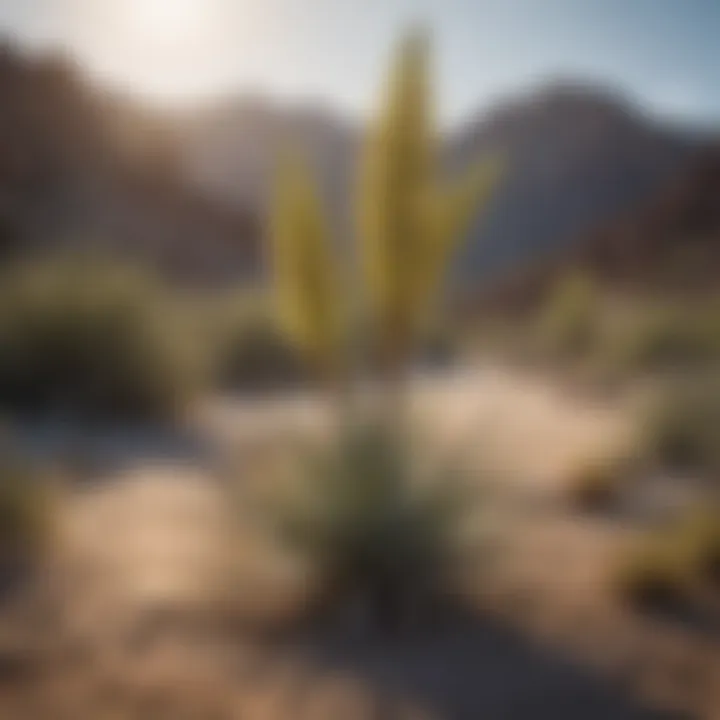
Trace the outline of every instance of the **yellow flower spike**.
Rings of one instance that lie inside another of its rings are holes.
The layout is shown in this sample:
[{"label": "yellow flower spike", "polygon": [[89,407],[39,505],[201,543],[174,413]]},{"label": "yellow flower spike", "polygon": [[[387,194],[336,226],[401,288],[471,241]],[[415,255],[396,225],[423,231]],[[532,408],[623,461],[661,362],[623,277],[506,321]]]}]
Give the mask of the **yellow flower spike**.
[{"label": "yellow flower spike", "polygon": [[478,203],[489,194],[497,179],[497,163],[485,163],[473,169],[458,182],[443,188],[437,180],[439,140],[432,111],[429,64],[430,47],[426,34],[413,31],[402,43],[392,71],[383,108],[369,134],[361,171],[358,224],[371,314],[384,359],[397,367],[408,360],[420,320],[441,280],[453,250],[466,233],[478,210]]},{"label": "yellow flower spike", "polygon": [[319,193],[304,162],[296,156],[286,155],[280,165],[275,192],[271,226],[277,304],[280,320],[286,333],[315,367],[324,372],[336,371],[342,355],[342,316],[338,266],[334,256]]}]

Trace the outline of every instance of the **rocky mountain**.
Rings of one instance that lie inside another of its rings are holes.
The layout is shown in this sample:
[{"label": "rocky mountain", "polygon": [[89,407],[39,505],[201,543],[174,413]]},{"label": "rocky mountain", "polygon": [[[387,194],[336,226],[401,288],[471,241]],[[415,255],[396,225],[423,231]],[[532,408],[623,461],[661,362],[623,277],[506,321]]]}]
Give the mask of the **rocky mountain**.
[{"label": "rocky mountain", "polygon": [[688,167],[700,142],[691,133],[663,127],[623,97],[576,83],[554,83],[500,106],[488,116],[469,123],[450,139],[448,152],[451,166],[462,166],[467,159],[498,152],[507,160],[508,172],[488,215],[478,225],[458,266],[458,280],[473,287],[483,279],[501,278],[524,267],[546,263],[569,252],[593,232],[638,209],[663,190]]},{"label": "rocky mountain", "polygon": [[688,296],[717,291],[720,274],[720,143],[708,141],[696,149],[686,166],[657,192],[619,216],[598,225],[591,233],[580,237],[562,253],[548,254],[543,260],[516,267],[487,284],[477,284],[463,297],[456,298],[467,311],[488,310],[523,310],[531,307],[547,293],[559,279],[571,273],[580,272],[602,285],[625,292],[647,292],[672,296]]},{"label": "rocky mountain", "polygon": [[[338,228],[346,228],[352,181],[363,128],[325,108],[281,106],[261,96],[230,99],[208,107],[171,114],[139,108],[125,99],[107,97],[85,85],[77,69],[55,58],[27,58],[8,48],[0,53],[0,243],[9,251],[87,243],[148,260],[177,277],[211,283],[239,282],[262,277],[263,224],[273,169],[278,154],[285,145],[301,148],[313,165]],[[443,152],[448,173],[455,173],[472,161],[501,154],[507,170],[489,211],[481,216],[461,252],[451,287],[470,292],[565,260],[590,244],[598,248],[606,228],[616,228],[667,194],[691,171],[708,140],[689,130],[665,126],[620,95],[579,82],[555,82],[502,102],[446,136]]]},{"label": "rocky mountain", "polygon": [[173,118],[179,153],[184,173],[191,178],[200,192],[210,194],[231,207],[238,203],[258,208],[261,215],[265,217],[275,166],[281,153],[287,149],[301,153],[311,167],[325,199],[326,211],[335,222],[336,231],[345,232],[348,226],[356,157],[359,151],[361,132],[359,126],[327,109],[311,105],[299,106],[279,105],[264,97],[243,97]]},{"label": "rocky mountain", "polygon": [[101,251],[147,262],[174,279],[195,282],[222,282],[255,275],[260,257],[260,233],[256,210],[240,204],[229,207],[206,193],[199,193],[178,170],[174,145],[166,129],[127,104],[105,96],[85,84],[78,69],[61,56],[27,57],[6,44],[0,50],[0,249],[6,257],[71,249]]},{"label": "rocky mountain", "polygon": [[690,291],[716,287],[720,272],[720,143],[713,143],[705,146],[696,153],[689,167],[642,207],[618,221],[600,228],[578,248],[575,261],[600,278],[616,283],[643,284],[663,288]]},{"label": "rocky mountain", "polygon": [[[506,166],[505,176],[488,213],[480,217],[464,248],[456,268],[454,287],[469,288],[490,283],[522,268],[561,257],[595,231],[640,208],[674,181],[689,165],[703,141],[690,131],[666,127],[640,111],[630,100],[604,89],[571,82],[556,82],[505,102],[448,134],[443,152],[448,174],[461,171],[470,161],[499,154]],[[311,108],[283,109],[260,98],[227,104],[198,115],[184,125],[182,146],[187,170],[200,186],[231,202],[249,201],[263,207],[277,149],[287,142],[304,149],[316,169],[331,208],[342,218],[352,182],[361,129],[331,113]]]}]

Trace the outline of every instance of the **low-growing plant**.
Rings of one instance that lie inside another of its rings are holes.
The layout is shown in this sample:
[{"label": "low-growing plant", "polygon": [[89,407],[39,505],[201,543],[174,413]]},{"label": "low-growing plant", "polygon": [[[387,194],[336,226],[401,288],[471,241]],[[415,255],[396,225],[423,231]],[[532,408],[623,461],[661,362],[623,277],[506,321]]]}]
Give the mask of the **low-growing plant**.
[{"label": "low-growing plant", "polygon": [[408,450],[407,439],[383,425],[363,423],[349,426],[328,448],[309,456],[305,466],[307,477],[302,496],[274,512],[282,538],[315,568],[320,601],[335,608],[352,606],[356,600],[363,602],[369,619],[392,628],[420,614],[424,616],[455,601],[460,593],[462,571],[476,559],[479,547],[466,532],[477,508],[455,474],[439,471],[423,478],[418,476],[417,458]]},{"label": "low-growing plant", "polygon": [[13,269],[0,278],[0,405],[12,413],[66,417],[151,420],[171,418],[181,411],[199,385],[201,365],[168,298],[155,280],[137,271],[107,261],[54,260]]},{"label": "low-growing plant", "polygon": [[591,351],[597,339],[598,329],[598,312],[596,291],[591,278],[581,274],[573,274],[561,279],[551,292],[541,310],[538,329],[541,346],[547,352],[565,358],[575,358],[585,355]]},{"label": "low-growing plant", "polygon": [[720,579],[720,510],[716,507],[712,507],[694,510],[681,519],[674,532],[677,541],[689,558],[700,581],[710,581],[715,582]]},{"label": "low-growing plant", "polygon": [[213,376],[221,388],[251,390],[263,390],[300,384],[305,380],[308,374],[300,356],[292,344],[288,342],[266,305],[255,304],[250,307],[241,308],[241,312],[230,313],[225,319],[215,339],[215,356]]},{"label": "low-growing plant", "polygon": [[584,462],[575,467],[567,478],[565,485],[566,495],[572,505],[582,511],[587,512],[601,512],[611,510],[620,499],[624,483],[629,479],[633,468],[631,462],[626,458],[607,457],[609,458],[595,458]]},{"label": "low-growing plant", "polygon": [[640,314],[636,322],[630,323],[621,337],[616,340],[615,361],[621,367],[631,371],[665,371],[697,369],[715,363],[720,357],[720,325],[715,313],[677,306],[652,309]]},{"label": "low-growing plant", "polygon": [[645,539],[624,553],[617,561],[612,571],[612,584],[619,596],[634,606],[645,609],[667,609],[679,606],[686,600],[688,591],[693,579],[693,566],[686,548],[677,542],[675,538],[659,533]]},{"label": "low-growing plant", "polygon": [[622,596],[640,605],[676,604],[688,601],[694,590],[703,584],[717,581],[720,568],[720,515],[717,509],[704,509],[694,509],[680,517],[668,527],[656,531],[622,557],[615,569],[615,583]]},{"label": "low-growing plant", "polygon": [[453,328],[437,323],[426,330],[421,339],[420,353],[420,359],[425,367],[442,369],[452,365],[460,353],[459,342]]},{"label": "low-growing plant", "polygon": [[720,520],[716,517],[714,521],[714,527],[702,548],[700,561],[703,573],[712,584],[716,586],[720,583]]},{"label": "low-growing plant", "polygon": [[0,595],[13,588],[14,583],[38,567],[46,556],[54,541],[56,524],[54,494],[47,482],[27,463],[4,450],[0,462]]},{"label": "low-growing plant", "polygon": [[720,470],[720,380],[713,378],[684,379],[669,386],[651,410],[645,421],[645,442],[647,455],[660,465],[669,469],[704,473],[712,475]]}]

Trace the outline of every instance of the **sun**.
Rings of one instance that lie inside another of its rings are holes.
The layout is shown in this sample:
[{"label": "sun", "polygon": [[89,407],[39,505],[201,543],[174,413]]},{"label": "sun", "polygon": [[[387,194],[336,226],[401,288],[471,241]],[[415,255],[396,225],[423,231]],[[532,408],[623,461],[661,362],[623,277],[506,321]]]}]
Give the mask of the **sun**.
[{"label": "sun", "polygon": [[203,26],[212,18],[208,10],[208,4],[200,0],[125,0],[121,2],[115,0],[115,8],[120,32],[126,32],[133,41],[143,43],[147,42],[165,44],[174,44],[191,40],[193,34],[202,30]]},{"label": "sun", "polygon": [[225,60],[235,46],[239,12],[229,0],[61,0],[69,5],[73,48],[88,69],[106,83],[152,96],[172,98],[200,92],[229,62]]}]

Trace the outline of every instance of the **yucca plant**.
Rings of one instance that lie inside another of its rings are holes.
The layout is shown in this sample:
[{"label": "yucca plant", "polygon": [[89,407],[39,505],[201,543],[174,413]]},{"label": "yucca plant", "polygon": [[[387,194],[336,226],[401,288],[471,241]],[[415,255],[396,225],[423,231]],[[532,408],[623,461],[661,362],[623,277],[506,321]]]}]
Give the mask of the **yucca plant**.
[{"label": "yucca plant", "polygon": [[360,238],[367,299],[385,372],[391,381],[397,381],[406,367],[418,335],[429,316],[428,309],[436,295],[453,252],[475,218],[480,203],[493,187],[498,167],[497,162],[486,160],[450,183],[442,178],[439,159],[440,139],[433,114],[429,72],[429,44],[425,33],[417,31],[410,34],[402,44],[385,92],[385,102],[370,132],[362,162],[358,196],[358,234]]},{"label": "yucca plant", "polygon": [[309,365],[327,381],[337,381],[342,371],[346,324],[342,308],[340,268],[334,254],[318,190],[310,178],[306,165],[301,156],[288,154],[282,161],[278,175],[271,226],[273,239],[276,297],[281,326],[303,354]]},{"label": "yucca plant", "polygon": [[370,130],[361,165],[357,194],[357,253],[365,283],[361,299],[350,297],[349,289],[361,286],[353,280],[353,272],[341,264],[335,251],[339,244],[332,242],[318,190],[301,155],[288,153],[281,160],[276,185],[271,226],[273,240],[276,296],[284,328],[323,377],[336,379],[347,370],[350,351],[359,333],[354,321],[359,314],[349,312],[361,303],[374,345],[378,345],[386,375],[397,381],[407,367],[417,341],[455,248],[465,235],[496,180],[500,166],[495,158],[485,160],[453,181],[444,180],[439,155],[440,137],[432,114],[429,75],[429,43],[424,33],[414,31],[402,43],[388,84],[384,106]]},{"label": "yucca plant", "polygon": [[[486,161],[451,183],[442,178],[439,160],[439,138],[432,113],[429,72],[429,42],[422,32],[413,32],[403,41],[388,84],[384,105],[368,134],[357,191],[357,258],[361,272],[353,272],[338,260],[339,243],[331,241],[319,193],[309,175],[308,167],[297,154],[284,156],[277,181],[272,226],[278,308],[287,333],[328,386],[340,410],[336,435],[317,460],[308,463],[310,475],[305,496],[277,514],[285,538],[312,558],[320,576],[323,596],[338,602],[364,597],[378,620],[399,621],[416,599],[420,605],[432,605],[452,587],[451,577],[458,568],[459,542],[457,535],[463,506],[442,472],[426,485],[419,484],[404,408],[404,378],[453,251],[472,223],[479,204],[493,186],[498,163]],[[362,413],[353,401],[355,353],[362,340],[378,351],[385,386],[380,412]]]}]

